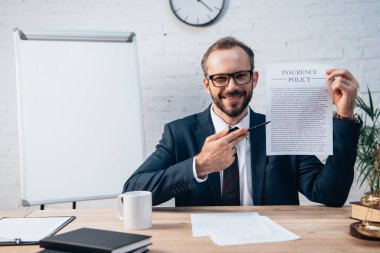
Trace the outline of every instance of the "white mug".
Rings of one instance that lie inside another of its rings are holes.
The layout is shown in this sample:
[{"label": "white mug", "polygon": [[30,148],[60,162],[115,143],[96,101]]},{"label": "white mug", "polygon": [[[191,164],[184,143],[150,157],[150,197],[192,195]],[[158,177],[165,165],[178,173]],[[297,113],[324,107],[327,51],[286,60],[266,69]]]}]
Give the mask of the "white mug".
[{"label": "white mug", "polygon": [[119,195],[116,199],[116,213],[118,218],[124,221],[124,226],[125,230],[134,230],[149,229],[152,225],[152,197],[151,192],[147,191],[131,191]]}]

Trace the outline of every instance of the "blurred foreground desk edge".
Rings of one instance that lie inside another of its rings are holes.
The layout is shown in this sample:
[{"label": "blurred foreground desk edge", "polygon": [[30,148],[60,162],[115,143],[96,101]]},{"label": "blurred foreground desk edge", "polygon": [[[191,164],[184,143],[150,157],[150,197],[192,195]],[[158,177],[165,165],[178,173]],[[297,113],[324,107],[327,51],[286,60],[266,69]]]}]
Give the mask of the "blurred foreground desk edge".
[{"label": "blurred foreground desk edge", "polygon": [[[309,206],[263,206],[241,207],[209,207],[153,208],[153,226],[150,230],[129,231],[135,233],[151,235],[153,243],[149,248],[149,252],[192,252],[303,252],[380,252],[380,242],[360,240],[349,236],[349,225],[356,220],[350,219],[351,207],[333,208],[317,205]],[[265,216],[269,217],[283,227],[300,236],[300,240],[293,241],[220,247],[214,244],[209,237],[193,237],[192,234],[190,214],[202,212],[248,212],[256,211]],[[36,210],[28,213],[27,217],[36,217],[56,215],[74,215],[78,218],[60,231],[61,233],[84,227],[104,229],[123,232],[123,222],[117,219],[113,208],[108,209],[44,210]],[[2,246],[0,252],[10,253],[14,252],[21,253],[37,252],[41,249],[37,246]],[[9,216],[13,211],[0,211],[0,216]],[[18,210],[13,212],[17,214]]]}]

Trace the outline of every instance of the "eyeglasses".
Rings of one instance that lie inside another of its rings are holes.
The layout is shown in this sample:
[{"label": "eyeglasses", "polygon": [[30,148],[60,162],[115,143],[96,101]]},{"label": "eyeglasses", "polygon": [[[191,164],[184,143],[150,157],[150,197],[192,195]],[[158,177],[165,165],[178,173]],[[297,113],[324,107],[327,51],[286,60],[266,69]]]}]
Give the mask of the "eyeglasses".
[{"label": "eyeglasses", "polygon": [[230,80],[230,77],[232,77],[236,84],[239,85],[244,85],[248,83],[252,80],[252,76],[253,72],[252,70],[243,70],[245,71],[240,71],[230,74],[225,73],[217,74],[206,76],[212,82],[215,87],[223,87],[227,86]]}]

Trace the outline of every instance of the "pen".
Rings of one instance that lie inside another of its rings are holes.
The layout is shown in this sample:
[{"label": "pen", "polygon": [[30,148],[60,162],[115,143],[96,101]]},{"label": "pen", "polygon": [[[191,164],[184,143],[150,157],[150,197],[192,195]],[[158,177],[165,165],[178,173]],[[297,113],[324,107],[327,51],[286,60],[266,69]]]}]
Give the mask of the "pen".
[{"label": "pen", "polygon": [[[264,122],[254,126],[248,129],[248,132],[250,132],[261,126],[265,125],[271,122],[272,121],[266,121],[268,122]],[[236,127],[230,128],[229,134],[230,133],[237,130],[239,128],[235,126]]]},{"label": "pen", "polygon": [[267,124],[271,122],[272,121],[268,121],[263,123],[262,123],[252,127],[248,129],[249,132],[254,130],[255,129],[259,127]]}]

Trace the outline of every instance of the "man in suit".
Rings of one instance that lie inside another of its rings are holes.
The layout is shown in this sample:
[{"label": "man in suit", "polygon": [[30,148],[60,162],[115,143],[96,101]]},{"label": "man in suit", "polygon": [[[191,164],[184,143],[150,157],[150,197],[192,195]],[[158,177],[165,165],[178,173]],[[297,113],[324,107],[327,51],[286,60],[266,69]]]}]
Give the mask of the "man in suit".
[{"label": "man in suit", "polygon": [[[331,87],[337,112],[333,120],[333,156],[329,156],[324,165],[316,156],[301,155],[266,156],[265,135],[265,127],[260,127],[248,135],[249,127],[265,122],[265,116],[252,111],[248,105],[258,81],[259,75],[254,69],[254,53],[249,47],[232,37],[226,37],[215,42],[206,52],[202,60],[202,67],[205,75],[203,82],[205,90],[211,95],[212,104],[203,112],[180,119],[165,125],[163,135],[156,149],[125,183],[123,191],[147,190],[152,192],[153,204],[157,205],[175,197],[176,206],[231,205],[288,205],[299,204],[298,191],[309,199],[330,206],[340,206],[345,203],[353,180],[357,144],[361,123],[354,115],[354,111],[358,82],[348,70],[332,69],[326,71],[326,78],[332,81]],[[231,131],[236,125],[239,130]]]}]

